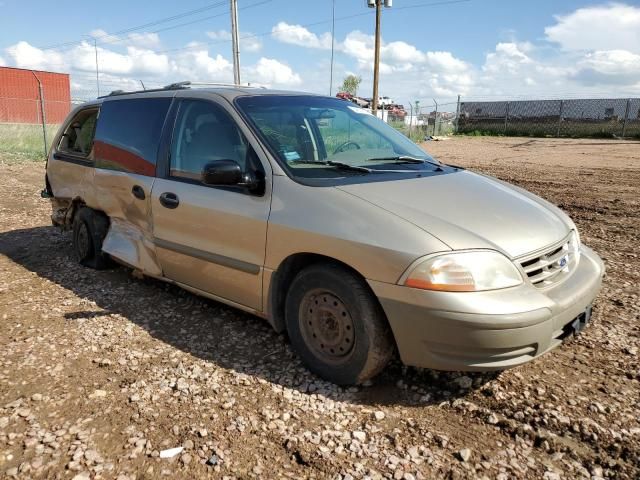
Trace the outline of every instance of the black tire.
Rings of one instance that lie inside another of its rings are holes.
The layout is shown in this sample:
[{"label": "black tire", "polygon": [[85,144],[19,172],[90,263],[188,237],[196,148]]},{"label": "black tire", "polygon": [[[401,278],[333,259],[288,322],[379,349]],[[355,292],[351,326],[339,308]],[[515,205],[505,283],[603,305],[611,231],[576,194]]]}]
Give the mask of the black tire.
[{"label": "black tire", "polygon": [[73,247],[76,257],[81,265],[100,270],[109,267],[111,263],[109,256],[102,251],[102,243],[107,233],[109,226],[109,221],[106,216],[87,207],[81,207],[74,217],[73,228]]},{"label": "black tire", "polygon": [[383,311],[377,300],[364,281],[354,273],[337,265],[324,264],[311,266],[303,270],[294,278],[287,295],[285,310],[285,320],[292,347],[310,370],[325,379],[340,385],[354,385],[371,378],[381,371],[391,358],[395,345],[392,334]]}]

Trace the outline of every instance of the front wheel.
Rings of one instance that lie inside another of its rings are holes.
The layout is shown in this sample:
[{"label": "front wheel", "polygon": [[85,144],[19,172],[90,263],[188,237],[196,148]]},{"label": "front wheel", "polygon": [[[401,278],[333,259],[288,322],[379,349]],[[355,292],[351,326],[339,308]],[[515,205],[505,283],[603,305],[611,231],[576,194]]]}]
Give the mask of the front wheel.
[{"label": "front wheel", "polygon": [[393,353],[394,343],[385,315],[376,299],[363,280],[351,271],[336,265],[313,265],[300,272],[294,279],[287,295],[285,317],[288,332],[293,348],[310,370],[333,383],[347,385],[360,383],[374,376],[384,368]]}]

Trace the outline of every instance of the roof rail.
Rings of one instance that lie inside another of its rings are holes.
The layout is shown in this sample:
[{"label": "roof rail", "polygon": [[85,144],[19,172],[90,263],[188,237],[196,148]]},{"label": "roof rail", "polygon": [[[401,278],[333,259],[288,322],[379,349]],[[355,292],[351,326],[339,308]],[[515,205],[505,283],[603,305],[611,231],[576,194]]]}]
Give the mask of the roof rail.
[{"label": "roof rail", "polygon": [[216,87],[251,88],[267,88],[263,86],[253,86],[249,84],[245,85],[239,85],[228,83],[180,81],[182,82],[175,82],[160,88],[133,91],[115,90],[106,95],[97,98],[103,98],[112,96],[136,94],[137,93],[146,93],[170,90],[184,89],[189,88],[192,86],[201,87],[208,87],[206,86]]},{"label": "roof rail", "polygon": [[239,85],[231,83],[215,82],[200,82],[182,81],[180,82],[173,83],[164,87],[165,89],[169,89],[186,88],[191,86],[202,87],[210,86],[217,87],[222,87],[245,88],[267,88],[263,86],[253,86],[249,84],[243,85]]},{"label": "roof rail", "polygon": [[172,83],[163,87],[162,89],[167,90],[186,88],[192,83],[189,81],[180,81],[182,82],[178,82]]},{"label": "roof rail", "polygon": [[111,92],[109,94],[98,97],[99,98],[104,98],[112,96],[129,95],[140,93],[144,93],[159,92],[169,90],[185,88],[188,82],[179,82],[159,88],[140,90],[127,91],[119,89]]}]

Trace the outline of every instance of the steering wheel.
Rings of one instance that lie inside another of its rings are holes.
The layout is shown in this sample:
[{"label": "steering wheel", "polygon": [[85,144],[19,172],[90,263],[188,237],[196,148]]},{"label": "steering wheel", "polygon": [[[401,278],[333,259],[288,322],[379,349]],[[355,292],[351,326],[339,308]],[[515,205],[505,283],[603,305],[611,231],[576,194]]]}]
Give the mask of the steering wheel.
[{"label": "steering wheel", "polygon": [[334,150],[333,154],[335,154],[344,151],[347,146],[352,145],[356,147],[356,149],[361,149],[360,145],[357,143],[353,141],[346,141],[340,145]]}]

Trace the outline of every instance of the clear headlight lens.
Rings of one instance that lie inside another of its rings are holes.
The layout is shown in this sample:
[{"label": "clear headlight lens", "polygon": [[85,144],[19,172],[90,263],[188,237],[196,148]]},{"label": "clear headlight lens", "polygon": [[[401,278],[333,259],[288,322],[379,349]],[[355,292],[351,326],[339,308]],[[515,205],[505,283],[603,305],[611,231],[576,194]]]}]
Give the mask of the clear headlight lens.
[{"label": "clear headlight lens", "polygon": [[418,264],[409,274],[404,281],[404,285],[410,287],[431,290],[459,292],[465,292],[491,290],[511,287],[524,283],[519,271],[511,261],[503,255],[494,251],[470,251],[444,254],[432,257]]},{"label": "clear headlight lens", "polygon": [[572,231],[568,242],[569,254],[570,260],[574,260],[576,262],[576,266],[579,260],[580,256],[580,238],[577,229]]}]

